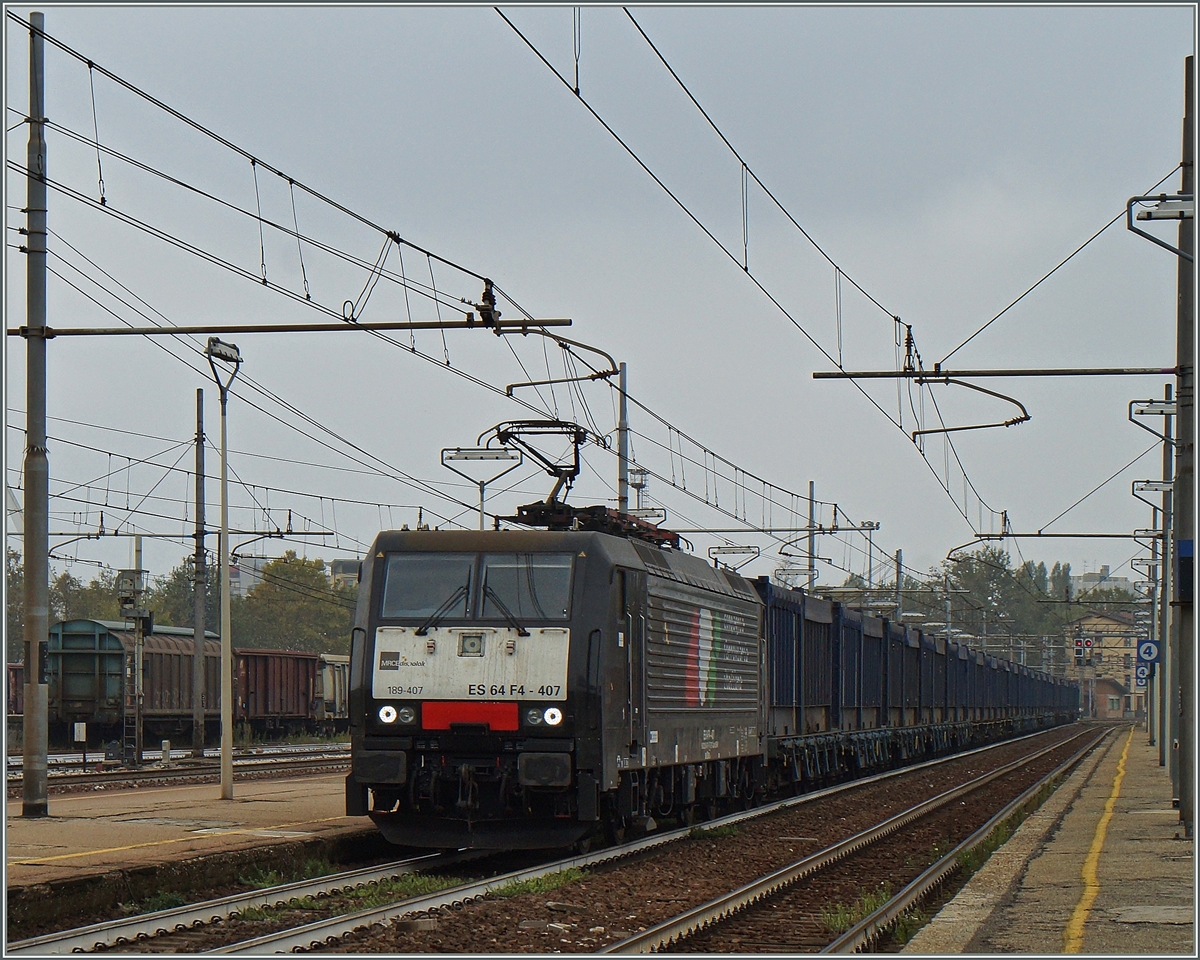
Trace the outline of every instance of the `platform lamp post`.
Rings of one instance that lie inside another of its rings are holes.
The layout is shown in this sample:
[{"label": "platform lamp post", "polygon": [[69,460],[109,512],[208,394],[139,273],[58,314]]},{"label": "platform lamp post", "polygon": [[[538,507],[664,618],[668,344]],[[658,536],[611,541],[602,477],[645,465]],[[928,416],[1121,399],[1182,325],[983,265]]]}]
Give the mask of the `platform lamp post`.
[{"label": "platform lamp post", "polygon": [[[221,799],[233,800],[233,687],[229,553],[227,438],[227,402],[229,389],[239,370],[242,359],[236,345],[224,343],[216,337],[209,337],[205,352],[219,390],[221,413],[221,477],[220,481],[221,501],[219,566],[221,590],[221,686],[220,690],[221,716]],[[227,378],[223,383],[217,360],[229,365]]]},{"label": "platform lamp post", "polygon": [[[465,448],[458,447],[441,449],[441,464],[463,478],[477,484],[479,491],[479,528],[482,532],[485,528],[485,489],[487,485],[519,467],[523,462],[523,452],[508,447],[490,448]],[[453,461],[477,462],[478,463],[514,461],[506,468],[483,479],[472,476],[454,466]]]}]

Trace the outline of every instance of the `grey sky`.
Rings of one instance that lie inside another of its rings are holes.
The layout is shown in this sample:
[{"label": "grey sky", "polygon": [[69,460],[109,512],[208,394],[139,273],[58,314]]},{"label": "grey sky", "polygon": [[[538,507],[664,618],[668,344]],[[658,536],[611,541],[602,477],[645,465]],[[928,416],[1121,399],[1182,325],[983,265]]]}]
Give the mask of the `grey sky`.
[{"label": "grey sky", "polygon": [[[902,432],[851,385],[810,378],[832,365],[621,149],[490,7],[39,7],[48,33],[272,165],[404,238],[491,278],[535,317],[573,317],[572,337],[629,363],[629,393],[712,451],[780,488],[807,494],[808,480],[852,521],[879,520],[876,561],[902,547],[908,565],[921,572],[973,537],[964,510],[964,485],[955,457],[937,437],[926,442],[927,463],[907,436],[916,427],[906,396]],[[927,365],[947,354],[1179,162],[1184,57],[1194,50],[1193,6],[631,8],[636,18],[762,181],[885,314],[842,279],[842,359],[848,369],[886,369],[897,362],[890,312],[912,326]],[[206,390],[207,434],[217,442],[216,387],[159,348],[133,337],[49,342],[52,493],[84,485],[52,505],[51,531],[110,529],[154,486],[139,529],[182,536],[189,531],[195,388]],[[406,351],[359,335],[239,335],[245,373],[373,456],[470,504],[475,493],[437,463],[442,446],[472,445],[492,425],[530,411]],[[1013,428],[955,434],[957,453],[985,507],[968,488],[965,511],[986,533],[1007,509],[1015,530],[1040,528],[1153,442],[1125,420],[1129,399],[1161,395],[1165,378],[987,381],[984,385],[1018,398],[1033,420]],[[1116,225],[954,358],[962,366],[1173,366],[1176,263],[1170,254]],[[743,251],[740,169],[618,7],[582,7],[580,93],[740,260]],[[337,538],[262,542],[267,553],[351,556],[382,524],[414,523],[420,504],[438,516],[473,527],[466,509],[367,470],[258,412],[249,400],[297,422],[249,391],[230,401],[231,467],[278,523],[338,530]],[[86,268],[68,242],[176,324],[327,319],[52,191],[50,249]],[[294,240],[102,157],[107,203],[300,291]],[[95,74],[96,126],[100,143],[255,210],[251,164]],[[834,270],[751,185],[748,202],[748,267],[828,354],[838,357]],[[1130,480],[1161,475],[1155,451],[1053,525],[1061,531],[1121,531],[1149,525],[1149,510],[1129,496]],[[94,130],[87,66],[49,47],[47,114],[90,139]],[[500,387],[525,378],[508,345],[481,331],[445,336],[452,367]],[[1131,576],[1129,540],[1021,540],[1014,554]],[[502,8],[545,56],[574,83],[571,8]],[[383,238],[299,193],[295,216],[302,232],[373,262]],[[679,462],[661,425],[634,409],[635,454],[647,467],[704,498],[705,471]],[[18,483],[24,418],[24,345],[6,341],[6,484]],[[314,299],[338,307],[363,289],[364,277],[306,246],[305,271]],[[14,247],[24,180],[7,175],[7,327],[24,323],[24,260]],[[48,158],[52,177],[97,197],[96,150],[52,133]],[[113,326],[118,322],[58,278],[51,276],[49,324]],[[948,425],[1010,418],[1013,406],[941,387],[933,393]],[[668,510],[670,527],[738,525],[657,479],[646,492]],[[8,126],[27,109],[27,33],[6,21]],[[615,500],[616,457],[593,446],[570,501],[578,504]],[[381,283],[362,319],[435,319],[430,303]],[[822,539],[821,584],[864,570],[862,537]],[[563,376],[561,354],[535,339],[510,338],[532,378]],[[291,224],[288,184],[259,170],[259,200],[265,217]],[[60,555],[124,566],[130,553],[125,539],[78,542]],[[761,485],[720,483],[720,505],[761,522]],[[551,481],[519,470],[520,484],[488,505],[505,512],[546,495]],[[146,543],[146,567],[163,574],[191,548],[182,540]],[[615,426],[612,392],[596,383],[582,389],[602,432]],[[745,571],[767,574],[779,564],[777,541],[750,533],[726,539],[759,544],[764,556]],[[440,266],[438,288],[477,299],[480,285]],[[863,386],[891,417],[899,417],[895,384]],[[542,397],[567,420],[583,416],[562,388]],[[237,484],[234,524],[264,526]],[[9,162],[24,163],[27,129],[7,134]],[[442,337],[422,332],[419,350],[444,361]],[[428,283],[426,259],[406,250],[404,268]],[[157,467],[124,468],[127,459],[154,456]],[[210,524],[216,521],[217,484],[210,479]]]}]

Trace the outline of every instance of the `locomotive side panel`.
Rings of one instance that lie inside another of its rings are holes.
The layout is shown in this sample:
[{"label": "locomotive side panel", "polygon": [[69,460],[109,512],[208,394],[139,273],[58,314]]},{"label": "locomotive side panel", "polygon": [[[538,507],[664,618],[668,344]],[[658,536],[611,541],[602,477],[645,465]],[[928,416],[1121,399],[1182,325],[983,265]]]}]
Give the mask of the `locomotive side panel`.
[{"label": "locomotive side panel", "polygon": [[646,765],[658,766],[744,756],[759,751],[759,607],[745,600],[701,590],[651,576],[648,586],[648,611],[645,644]]}]

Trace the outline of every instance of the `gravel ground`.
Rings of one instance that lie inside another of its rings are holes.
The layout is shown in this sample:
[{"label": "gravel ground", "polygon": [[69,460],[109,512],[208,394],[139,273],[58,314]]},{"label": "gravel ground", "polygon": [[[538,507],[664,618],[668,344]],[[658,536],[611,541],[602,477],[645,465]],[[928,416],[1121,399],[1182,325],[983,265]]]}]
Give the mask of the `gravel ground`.
[{"label": "gravel ground", "polygon": [[[404,922],[365,930],[320,948],[320,953],[466,953],[591,952],[823,848],[960,781],[1018,757],[1031,749],[1027,744],[1008,743],[978,757],[964,757],[880,783],[860,786],[832,797],[811,801],[791,810],[741,824],[733,836],[700,835],[642,855],[593,870],[589,875],[557,888],[505,897],[490,896],[459,908],[442,910],[418,923]],[[315,910],[286,910],[258,920],[235,918],[218,924],[114,948],[111,952],[199,952],[358,908],[340,898],[324,898]],[[1070,729],[1058,728],[1037,739],[1044,745],[1067,737]],[[233,892],[224,890],[189,891],[192,902]],[[499,867],[500,871],[527,865],[528,855],[518,864]]]},{"label": "gravel ground", "polygon": [[[691,838],[633,861],[622,861],[554,891],[503,898],[492,895],[458,909],[437,911],[431,930],[398,925],[373,929],[321,947],[321,953],[384,953],[589,952],[649,927],[828,846],[960,781],[1017,757],[1029,746],[1010,744],[980,758],[968,758],[819,801],[740,825],[735,836]],[[1052,739],[1062,738],[1060,731],[1047,735]]]}]

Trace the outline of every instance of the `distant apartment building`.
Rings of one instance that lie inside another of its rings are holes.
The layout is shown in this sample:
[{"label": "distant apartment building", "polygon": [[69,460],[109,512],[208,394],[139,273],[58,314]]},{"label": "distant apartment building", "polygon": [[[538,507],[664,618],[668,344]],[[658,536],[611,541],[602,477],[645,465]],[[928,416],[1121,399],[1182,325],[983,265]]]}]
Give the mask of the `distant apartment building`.
[{"label": "distant apartment building", "polygon": [[1099,572],[1093,572],[1070,577],[1071,598],[1078,598],[1084,597],[1092,591],[1114,589],[1120,590],[1134,594],[1132,583],[1128,578],[1111,576],[1109,565],[1102,565]]},{"label": "distant apartment building", "polygon": [[361,560],[357,559],[334,559],[329,564],[331,581],[335,587],[342,586],[358,587],[359,579]]},{"label": "distant apartment building", "polygon": [[[265,557],[248,557],[242,556],[230,564],[230,573],[231,593],[235,596],[244,596],[264,579],[262,573],[264,567],[279,558]],[[357,559],[339,559],[328,562],[325,572],[334,586],[346,585],[357,587],[361,561]]]},{"label": "distant apartment building", "polygon": [[1091,701],[1091,716],[1103,718],[1140,718],[1144,716],[1146,687],[1138,684],[1136,676],[1137,641],[1145,638],[1146,632],[1132,613],[1093,611],[1067,624],[1064,631],[1069,645],[1075,649],[1073,676],[1084,685],[1085,699]]},{"label": "distant apartment building", "polygon": [[234,596],[244,597],[249,591],[263,580],[262,569],[276,558],[262,557],[242,557],[238,558],[236,562],[231,561],[229,569],[230,575],[230,592]]}]

